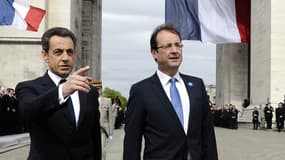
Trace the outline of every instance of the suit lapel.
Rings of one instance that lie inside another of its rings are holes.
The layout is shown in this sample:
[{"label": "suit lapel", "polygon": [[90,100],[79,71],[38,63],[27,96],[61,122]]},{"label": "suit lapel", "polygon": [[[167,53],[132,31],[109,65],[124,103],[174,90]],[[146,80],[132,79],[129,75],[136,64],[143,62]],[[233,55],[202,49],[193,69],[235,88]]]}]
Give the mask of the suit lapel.
[{"label": "suit lapel", "polygon": [[40,80],[42,86],[46,89],[48,90],[52,88],[56,87],[56,85],[49,76],[47,72],[42,76],[41,82]]},{"label": "suit lapel", "polygon": [[157,75],[158,74],[154,74],[151,78],[153,91],[158,97],[157,99],[163,104],[161,105],[169,114],[172,121],[176,123],[176,126],[180,126],[179,127],[185,134],[184,130],[183,126],[182,126],[178,117],[172,105],[172,104],[164,90],[162,84],[161,84],[159,79]]}]

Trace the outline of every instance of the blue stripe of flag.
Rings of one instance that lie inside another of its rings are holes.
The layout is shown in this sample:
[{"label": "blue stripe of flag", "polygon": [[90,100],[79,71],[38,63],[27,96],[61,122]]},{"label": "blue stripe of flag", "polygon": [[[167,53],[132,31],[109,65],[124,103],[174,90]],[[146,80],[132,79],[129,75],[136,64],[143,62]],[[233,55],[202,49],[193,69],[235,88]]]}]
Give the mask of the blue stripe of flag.
[{"label": "blue stripe of flag", "polygon": [[166,0],[165,3],[165,22],[168,23],[174,23],[177,28],[180,32],[183,40],[200,40],[201,42],[201,34],[200,23],[198,15],[198,0]]},{"label": "blue stripe of flag", "polygon": [[15,14],[15,10],[13,6],[12,5],[14,1],[15,0],[0,0],[0,25],[11,25],[13,22],[14,16]]}]

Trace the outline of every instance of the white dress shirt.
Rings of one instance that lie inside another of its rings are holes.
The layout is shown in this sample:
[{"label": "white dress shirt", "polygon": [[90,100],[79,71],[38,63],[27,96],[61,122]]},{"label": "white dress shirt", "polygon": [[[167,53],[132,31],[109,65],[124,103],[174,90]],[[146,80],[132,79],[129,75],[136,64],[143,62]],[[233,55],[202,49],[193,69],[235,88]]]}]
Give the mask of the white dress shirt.
[{"label": "white dress shirt", "polygon": [[[59,83],[61,79],[62,79],[64,78],[62,78],[48,70],[48,74],[52,80],[56,85],[57,87],[59,84],[58,95],[59,95],[58,100],[59,100],[59,104],[63,104],[69,97],[69,96],[64,98],[62,92],[62,83],[60,86]],[[75,115],[76,127],[78,122],[80,110],[80,104],[78,92],[79,91],[75,91],[74,93],[70,95],[73,105],[74,113]],[[66,79],[67,80],[70,78],[68,77],[64,79]]]},{"label": "white dress shirt", "polygon": [[[179,92],[179,93],[181,100],[183,112],[183,121],[185,134],[187,134],[189,120],[190,106],[190,101],[187,90],[185,86],[185,84],[183,80],[179,74],[178,72],[174,77],[177,79],[176,86]],[[162,85],[164,90],[166,93],[170,101],[171,101],[170,92],[170,84],[169,79],[170,81],[171,77],[162,72],[158,70],[157,69],[157,74]]]}]

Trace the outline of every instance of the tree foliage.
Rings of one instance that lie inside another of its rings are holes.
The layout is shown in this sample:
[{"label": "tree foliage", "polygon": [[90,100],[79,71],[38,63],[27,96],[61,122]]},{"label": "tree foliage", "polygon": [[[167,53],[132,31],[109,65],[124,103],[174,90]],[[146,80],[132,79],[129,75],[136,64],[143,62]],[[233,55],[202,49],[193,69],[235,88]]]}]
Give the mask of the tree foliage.
[{"label": "tree foliage", "polygon": [[112,99],[112,100],[116,98],[116,97],[120,97],[119,98],[121,102],[122,108],[125,109],[127,105],[127,99],[123,96],[122,96],[120,92],[110,88],[106,87],[105,87],[103,91],[104,98],[105,97],[107,97]]}]

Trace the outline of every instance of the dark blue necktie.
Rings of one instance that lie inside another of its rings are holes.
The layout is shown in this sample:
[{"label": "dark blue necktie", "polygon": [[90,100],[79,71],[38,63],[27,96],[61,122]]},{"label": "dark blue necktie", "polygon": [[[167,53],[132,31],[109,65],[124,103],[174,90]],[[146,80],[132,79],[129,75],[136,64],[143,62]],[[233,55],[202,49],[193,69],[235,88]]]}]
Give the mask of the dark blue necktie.
[{"label": "dark blue necktie", "polygon": [[[71,121],[74,126],[76,125],[75,115],[72,101],[71,97],[70,95],[64,104],[66,105]],[[61,79],[63,80],[60,80],[59,84],[66,82],[66,79]]]},{"label": "dark blue necktie", "polygon": [[170,93],[171,101],[175,111],[176,111],[176,113],[182,125],[182,127],[184,122],[183,119],[183,112],[181,100],[178,90],[176,86],[176,83],[177,79],[173,77],[169,80],[171,85],[170,86]]}]

